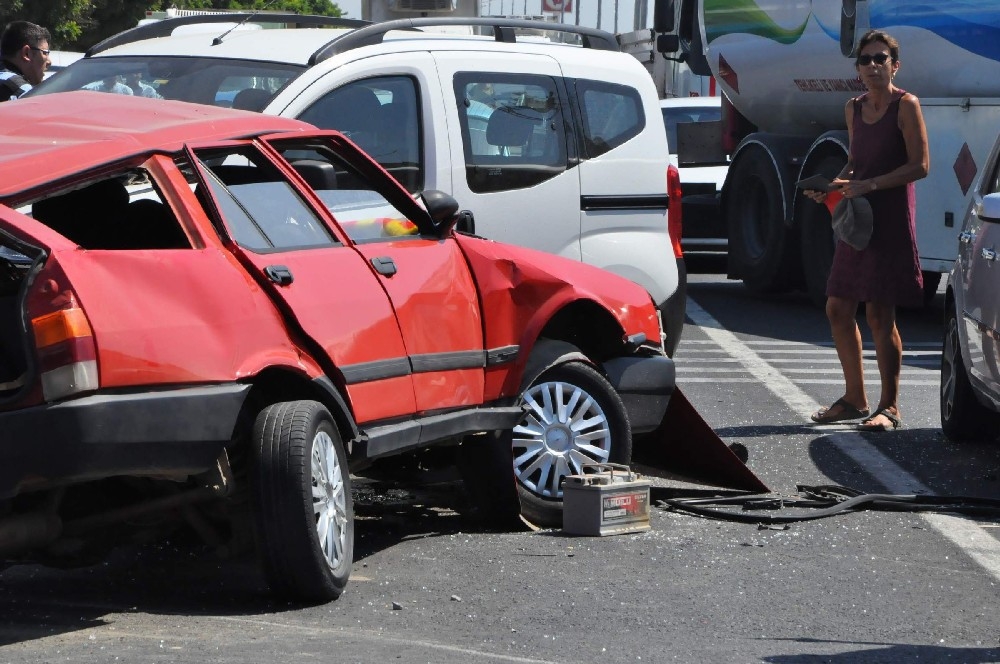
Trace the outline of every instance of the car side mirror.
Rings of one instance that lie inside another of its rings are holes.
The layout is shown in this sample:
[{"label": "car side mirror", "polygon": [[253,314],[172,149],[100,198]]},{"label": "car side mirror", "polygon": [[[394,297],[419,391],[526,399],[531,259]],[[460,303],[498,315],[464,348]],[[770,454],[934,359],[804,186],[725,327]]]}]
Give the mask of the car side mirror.
[{"label": "car side mirror", "polygon": [[475,223],[474,214],[469,210],[463,210],[458,213],[458,221],[456,225],[455,231],[471,235],[475,235]]},{"label": "car side mirror", "polygon": [[1000,223],[1000,193],[987,194],[983,199],[981,209],[979,215],[980,219],[986,222]]},{"label": "car side mirror", "polygon": [[421,195],[427,211],[434,225],[434,230],[439,237],[445,237],[454,229],[459,220],[459,205],[456,199],[450,195],[438,190],[426,190]]}]

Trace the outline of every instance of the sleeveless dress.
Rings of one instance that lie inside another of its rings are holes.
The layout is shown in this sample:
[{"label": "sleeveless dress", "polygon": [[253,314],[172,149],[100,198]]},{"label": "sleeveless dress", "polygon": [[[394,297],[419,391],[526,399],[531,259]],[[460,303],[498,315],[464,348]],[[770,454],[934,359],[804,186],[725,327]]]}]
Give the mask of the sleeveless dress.
[{"label": "sleeveless dress", "polygon": [[[838,239],[826,291],[826,295],[864,302],[870,301],[905,306],[921,306],[923,302],[923,283],[916,244],[915,221],[915,188],[912,182],[904,186],[877,190],[866,195],[873,212],[873,232],[869,245],[860,252]],[[900,90],[880,119],[870,125],[862,119],[861,105],[865,95],[854,99],[853,131],[850,149],[854,167],[853,179],[863,180],[887,173],[906,163],[907,157],[904,137],[898,126],[899,100],[906,92]]]}]

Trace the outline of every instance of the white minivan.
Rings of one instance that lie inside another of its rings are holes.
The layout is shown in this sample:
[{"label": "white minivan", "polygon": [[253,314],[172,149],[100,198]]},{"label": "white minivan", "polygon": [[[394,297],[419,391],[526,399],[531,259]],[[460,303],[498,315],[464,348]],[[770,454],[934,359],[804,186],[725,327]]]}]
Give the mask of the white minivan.
[{"label": "white minivan", "polygon": [[[97,86],[119,92],[128,85],[151,87],[162,97],[293,117],[347,134],[414,193],[431,188],[450,192],[468,212],[463,229],[488,238],[530,247],[590,263],[629,278],[647,288],[663,318],[666,350],[672,356],[683,328],[686,276],[681,248],[680,186],[676,168],[671,163],[655,86],[640,62],[619,50],[612,34],[588,28],[512,19],[410,19],[373,24],[336,18],[273,14],[225,14],[168,19],[125,31],[90,49],[85,57],[30,92],[42,94]],[[245,19],[268,29],[235,31],[231,26]],[[217,33],[183,27],[220,21]]]}]

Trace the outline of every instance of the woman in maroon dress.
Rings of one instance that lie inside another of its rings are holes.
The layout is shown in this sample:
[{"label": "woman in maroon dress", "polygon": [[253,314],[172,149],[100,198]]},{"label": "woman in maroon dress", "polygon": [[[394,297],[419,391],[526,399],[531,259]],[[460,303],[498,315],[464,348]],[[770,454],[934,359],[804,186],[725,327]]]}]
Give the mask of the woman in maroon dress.
[{"label": "woman in maroon dress", "polygon": [[[917,306],[922,303],[923,286],[916,244],[914,182],[928,174],[929,160],[926,131],[918,99],[892,84],[900,65],[898,42],[883,31],[871,30],[861,38],[856,68],[868,92],[847,102],[845,111],[850,140],[849,160],[833,183],[846,198],[864,196],[871,205],[874,220],[872,237],[867,247],[859,251],[838,240],[828,284],[826,311],[845,380],[845,394],[830,407],[821,409],[810,419],[822,423],[862,418],[860,430],[883,431],[898,428],[901,424],[898,396],[903,346],[895,323],[895,306]],[[866,318],[873,337],[881,382],[881,393],[876,410],[870,414],[864,383],[861,334],[855,318],[859,302],[865,302]],[[818,202],[824,202],[826,193],[808,190],[805,195]]]}]

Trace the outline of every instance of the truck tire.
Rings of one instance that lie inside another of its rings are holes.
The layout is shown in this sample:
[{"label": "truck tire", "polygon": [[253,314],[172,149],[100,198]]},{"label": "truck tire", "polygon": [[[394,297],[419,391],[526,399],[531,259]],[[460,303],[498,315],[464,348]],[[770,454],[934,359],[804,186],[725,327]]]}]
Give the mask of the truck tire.
[{"label": "truck tire", "polygon": [[503,438],[513,451],[513,468],[522,516],[531,523],[547,527],[561,527],[563,499],[562,481],[566,476],[581,473],[583,464],[597,462],[630,463],[632,443],[630,425],[620,396],[603,376],[583,362],[572,361],[555,366],[542,373],[522,394],[520,402],[528,407],[525,417],[512,431],[505,432]]},{"label": "truck tire", "polygon": [[312,401],[294,401],[274,404],[261,411],[256,419],[252,438],[254,459],[251,475],[251,494],[255,531],[260,557],[269,586],[275,594],[294,601],[323,602],[337,599],[345,587],[352,567],[354,532],[353,508],[346,454],[340,436],[330,412],[320,403]]},{"label": "truck tire", "polygon": [[736,276],[741,278],[750,291],[759,294],[788,291],[794,287],[798,245],[794,230],[785,225],[784,200],[781,182],[774,163],[762,148],[750,147],[730,169],[725,215],[729,238],[729,259]]},{"label": "truck tire", "polygon": [[[836,241],[832,229],[830,212],[825,205],[816,203],[803,195],[798,195],[796,206],[796,218],[801,241],[801,260],[805,289],[811,301],[818,306],[824,306],[826,301],[826,286],[832,264]],[[830,156],[821,160],[811,173],[802,173],[803,177],[815,174],[821,174],[833,179],[843,168],[845,161],[844,157]]]},{"label": "truck tire", "polygon": [[961,354],[957,315],[953,303],[948,303],[946,310],[945,329],[941,360],[940,383],[940,413],[942,429],[948,439],[955,442],[978,441],[994,441],[1000,431],[1000,414],[984,406],[977,400],[967,374]]}]

